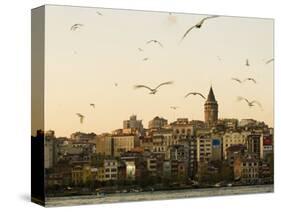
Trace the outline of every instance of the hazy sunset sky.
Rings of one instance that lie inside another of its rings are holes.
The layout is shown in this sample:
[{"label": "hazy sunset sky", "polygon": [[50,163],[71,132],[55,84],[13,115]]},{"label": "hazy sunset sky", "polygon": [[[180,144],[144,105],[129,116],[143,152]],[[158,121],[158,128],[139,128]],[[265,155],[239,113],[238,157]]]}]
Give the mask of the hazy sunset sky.
[{"label": "hazy sunset sky", "polygon": [[[219,118],[254,118],[273,126],[273,62],[265,66],[265,61],[274,57],[274,42],[273,37],[274,23],[272,19],[229,17],[221,17],[208,20],[204,23],[201,29],[195,29],[179,44],[180,39],[187,29],[208,15],[178,14],[174,13],[137,11],[58,6],[46,6],[45,33],[45,130],[54,129],[57,136],[67,136],[76,131],[101,133],[108,132],[118,128],[122,128],[122,122],[134,113],[143,121],[144,127],[148,126],[148,121],[157,116],[165,117],[170,122],[177,118],[184,118],[204,120],[204,100],[198,96],[191,96],[184,98],[185,94],[192,91],[202,92],[206,97],[212,84],[219,107]],[[135,90],[133,86],[137,84],[143,84],[153,87],[164,81],[174,81],[174,84],[161,87],[156,95],[150,95],[148,90],[144,89]],[[237,102],[237,96],[242,96],[252,100],[256,99],[262,103],[263,110],[256,106],[249,108],[245,102]],[[240,84],[231,80],[232,76],[242,79],[253,76],[257,81],[257,85],[250,81]],[[163,45],[163,49],[156,44],[145,44],[150,39],[159,40]],[[76,113],[85,114],[85,121],[81,125]],[[84,26],[74,31],[70,30],[71,26],[78,23]],[[169,106],[180,106],[176,111],[171,110]],[[89,103],[95,103],[96,109],[91,108]],[[250,66],[246,67],[245,62],[248,57]],[[148,57],[149,61],[143,61],[144,57]],[[142,53],[137,48],[143,48]],[[97,14],[98,10],[103,16]],[[113,83],[118,83],[117,87]]]}]

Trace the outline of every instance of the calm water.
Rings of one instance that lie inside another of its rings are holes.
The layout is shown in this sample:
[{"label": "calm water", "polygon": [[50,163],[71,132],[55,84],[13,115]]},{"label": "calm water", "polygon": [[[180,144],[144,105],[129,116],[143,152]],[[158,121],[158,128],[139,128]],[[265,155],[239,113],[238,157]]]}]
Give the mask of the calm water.
[{"label": "calm water", "polygon": [[113,203],[119,202],[132,201],[154,200],[169,199],[183,198],[196,197],[212,196],[225,195],[247,194],[262,193],[274,192],[273,185],[259,185],[257,186],[247,186],[229,187],[215,188],[193,189],[182,190],[168,191],[161,191],[147,192],[133,193],[109,194],[103,197],[97,197],[93,195],[84,196],[62,197],[46,198],[46,207],[59,206],[75,205],[88,204]]}]

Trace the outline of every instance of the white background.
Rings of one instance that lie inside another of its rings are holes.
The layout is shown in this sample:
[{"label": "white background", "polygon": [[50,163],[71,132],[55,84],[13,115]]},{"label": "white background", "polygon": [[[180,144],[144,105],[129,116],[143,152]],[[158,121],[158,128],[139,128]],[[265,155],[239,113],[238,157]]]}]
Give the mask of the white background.
[{"label": "white background", "polygon": [[275,158],[275,194],[267,194],[232,196],[161,201],[127,203],[65,207],[48,209],[59,211],[65,210],[72,211],[80,210],[91,211],[95,210],[112,211],[172,211],[180,210],[189,211],[212,211],[216,210],[239,211],[248,210],[255,211],[274,211],[279,210],[281,189],[280,184],[280,158],[281,152],[279,143],[280,139],[280,80],[280,39],[281,35],[280,30],[280,8],[278,0],[234,0],[230,1],[224,0],[105,0],[62,0],[58,1],[28,0],[9,0],[1,2],[0,9],[0,74],[0,96],[1,100],[0,105],[0,133],[0,211],[8,211],[33,211],[42,210],[43,208],[30,202],[30,84],[30,9],[47,3],[52,4],[61,4],[87,6],[96,6],[114,8],[122,8],[148,10],[211,14],[275,18],[275,115]]}]

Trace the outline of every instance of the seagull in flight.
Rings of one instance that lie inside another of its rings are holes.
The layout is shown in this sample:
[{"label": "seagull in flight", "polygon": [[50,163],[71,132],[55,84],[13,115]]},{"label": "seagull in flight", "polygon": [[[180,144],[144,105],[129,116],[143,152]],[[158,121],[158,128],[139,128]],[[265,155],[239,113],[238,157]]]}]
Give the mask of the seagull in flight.
[{"label": "seagull in flight", "polygon": [[256,100],[250,101],[247,99],[243,97],[240,96],[238,97],[237,98],[238,101],[242,101],[243,100],[247,102],[245,103],[247,103],[249,107],[254,107],[252,106],[258,105],[262,110],[262,106],[261,103]]},{"label": "seagull in flight", "polygon": [[268,60],[264,63],[267,64],[268,64],[274,61],[274,58],[272,58]]},{"label": "seagull in flight", "polygon": [[209,16],[202,19],[196,24],[191,27],[185,32],[180,41],[181,41],[186,37],[188,33],[192,31],[194,29],[200,29],[205,21],[209,19],[220,17],[217,15],[213,15],[215,16]]},{"label": "seagull in flight", "polygon": [[156,93],[160,87],[164,85],[169,85],[174,83],[171,81],[167,81],[169,82],[165,82],[160,84],[156,87],[155,88],[151,88],[147,86],[143,85],[135,85],[134,88],[136,89],[141,88],[145,88],[151,91],[150,92],[149,94],[156,94]]},{"label": "seagull in flight", "polygon": [[189,92],[189,93],[185,95],[185,99],[186,98],[191,95],[199,95],[200,96],[204,99],[206,99],[203,94],[202,94],[198,92]]},{"label": "seagull in flight", "polygon": [[95,104],[91,103],[90,106],[94,108],[95,108]]},{"label": "seagull in flight", "polygon": [[257,83],[255,79],[253,78],[246,78],[243,82],[247,81],[251,81],[255,83]]},{"label": "seagull in flight", "polygon": [[230,78],[233,80],[239,82],[237,83],[242,83],[242,81],[240,79],[236,78]]},{"label": "seagull in flight", "polygon": [[170,108],[174,110],[178,109],[180,107],[176,106],[171,106]]},{"label": "seagull in flight", "polygon": [[103,16],[103,14],[101,12],[97,11],[96,12],[99,16]]},{"label": "seagull in flight", "polygon": [[162,43],[157,40],[150,40],[145,43],[147,44],[154,43],[160,45],[158,46],[163,47]]},{"label": "seagull in flight", "polygon": [[75,31],[79,28],[83,27],[85,25],[81,24],[77,23],[77,24],[72,25],[70,29],[71,31]]},{"label": "seagull in flight", "polygon": [[84,120],[84,118],[85,116],[79,113],[76,113],[76,114],[80,119],[80,123],[82,124]]},{"label": "seagull in flight", "polygon": [[250,65],[249,60],[247,58],[246,61],[245,65],[249,67]]}]

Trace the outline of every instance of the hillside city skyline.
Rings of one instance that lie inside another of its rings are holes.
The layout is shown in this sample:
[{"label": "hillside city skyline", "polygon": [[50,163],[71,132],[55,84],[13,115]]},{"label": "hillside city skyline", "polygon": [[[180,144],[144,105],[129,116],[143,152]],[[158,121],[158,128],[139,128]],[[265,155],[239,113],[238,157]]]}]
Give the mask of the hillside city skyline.
[{"label": "hillside city skyline", "polygon": [[265,185],[273,185],[274,143],[274,130],[264,123],[251,119],[247,119],[239,121],[235,119],[218,119],[219,105],[211,86],[204,105],[204,121],[192,120],[185,118],[179,118],[174,122],[170,122],[162,117],[154,117],[149,123],[148,128],[144,128],[141,120],[138,120],[136,115],[130,116],[129,120],[124,120],[122,128],[116,129],[110,133],[101,134],[77,132],[71,134],[69,138],[55,136],[55,131],[37,131],[37,136],[32,138],[36,143],[44,142],[44,161],[47,196],[62,196],[72,194],[93,194],[97,196],[115,193],[132,193],[159,190],[193,189],[197,188]]}]

